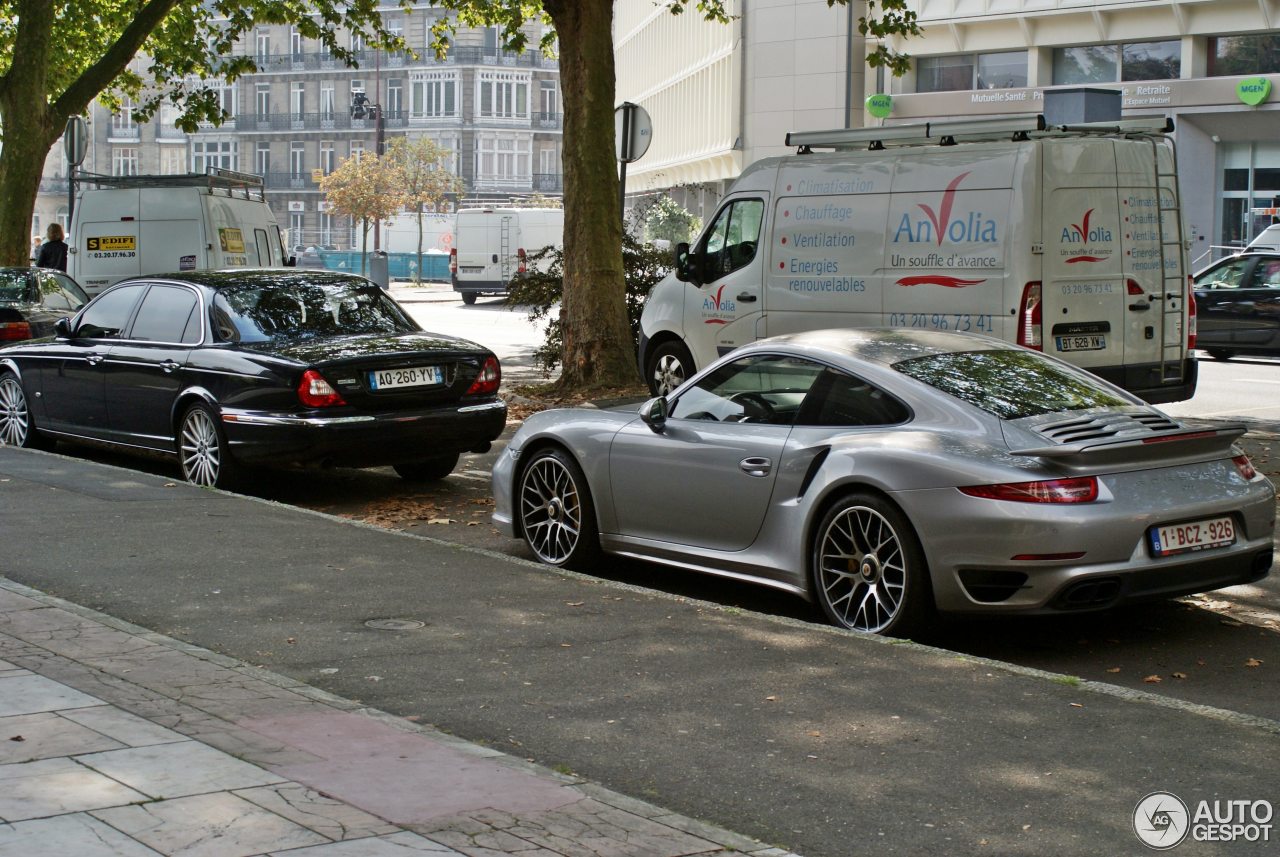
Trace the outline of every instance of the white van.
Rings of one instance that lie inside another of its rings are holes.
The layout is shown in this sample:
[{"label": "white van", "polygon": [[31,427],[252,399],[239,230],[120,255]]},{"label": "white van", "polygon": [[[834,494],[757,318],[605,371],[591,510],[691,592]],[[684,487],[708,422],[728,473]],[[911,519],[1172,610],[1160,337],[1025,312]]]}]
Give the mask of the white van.
[{"label": "white van", "polygon": [[82,181],[96,185],[78,193],[71,227],[68,272],[91,295],[126,277],[203,269],[276,267],[288,264],[279,226],[263,195],[261,176],[211,168],[207,174],[136,176],[90,176]]},{"label": "white van", "polygon": [[654,287],[642,314],[639,364],[653,392],[665,393],[722,354],[764,336],[825,327],[893,327],[971,332],[1009,340],[1066,359],[1154,402],[1183,401],[1195,392],[1194,297],[1189,291],[1171,123],[1161,117],[1047,129],[1042,116],[788,134],[800,153],[754,163],[736,181],[694,246],[677,246],[675,271]]},{"label": "white van", "polygon": [[562,208],[477,207],[459,209],[456,217],[450,267],[453,289],[461,294],[464,304],[474,304],[479,295],[505,295],[512,277],[527,271],[528,257],[549,246],[563,247],[564,213]]}]

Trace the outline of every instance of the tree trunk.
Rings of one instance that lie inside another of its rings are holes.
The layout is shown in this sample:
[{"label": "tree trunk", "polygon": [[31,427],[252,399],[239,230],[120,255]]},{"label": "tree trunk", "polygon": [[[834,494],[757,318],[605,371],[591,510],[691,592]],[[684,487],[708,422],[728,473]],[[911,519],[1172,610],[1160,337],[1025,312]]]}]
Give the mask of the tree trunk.
[{"label": "tree trunk", "polygon": [[366,276],[366,272],[368,248],[368,218],[361,218],[362,230],[361,270],[361,276]]},{"label": "tree trunk", "polygon": [[[558,36],[561,85],[564,101],[563,147],[565,224],[564,241],[564,280],[561,313],[563,333],[562,370],[559,387],[565,392],[639,384],[635,349],[626,312],[622,257],[622,226],[617,205],[620,184],[613,140],[615,83],[612,26],[614,0],[544,0],[544,8],[553,20]],[[607,134],[608,141],[592,137],[591,130]]]},{"label": "tree trunk", "polygon": [[4,129],[3,147],[0,151],[0,265],[29,265],[31,252],[31,221],[46,156],[63,129],[48,102],[46,91],[46,73],[53,18],[51,10],[45,9],[36,14],[34,9],[24,7],[17,36],[23,47],[23,62],[10,68],[0,86],[0,121]]}]

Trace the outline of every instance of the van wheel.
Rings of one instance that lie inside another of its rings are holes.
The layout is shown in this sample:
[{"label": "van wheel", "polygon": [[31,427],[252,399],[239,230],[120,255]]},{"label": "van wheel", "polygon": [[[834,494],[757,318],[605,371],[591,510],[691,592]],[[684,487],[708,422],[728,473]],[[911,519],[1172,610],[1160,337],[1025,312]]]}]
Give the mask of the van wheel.
[{"label": "van wheel", "polygon": [[1216,348],[1209,348],[1211,349],[1206,349],[1208,354],[1215,360],[1220,361],[1225,361],[1229,360],[1234,356],[1234,352],[1228,349]]},{"label": "van wheel", "polygon": [[465,292],[462,295],[462,300],[464,304],[470,306],[475,304],[477,300],[477,293]]},{"label": "van wheel", "polygon": [[646,373],[649,388],[654,395],[667,395],[695,373],[695,367],[693,358],[683,343],[675,340],[668,340],[657,347],[650,358]]}]

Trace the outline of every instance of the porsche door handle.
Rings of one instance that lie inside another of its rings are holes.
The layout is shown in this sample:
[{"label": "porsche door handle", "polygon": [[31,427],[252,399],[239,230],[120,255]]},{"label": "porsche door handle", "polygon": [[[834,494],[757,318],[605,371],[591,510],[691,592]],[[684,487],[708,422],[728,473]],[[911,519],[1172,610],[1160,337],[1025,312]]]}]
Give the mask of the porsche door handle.
[{"label": "porsche door handle", "polygon": [[772,463],[770,459],[759,457],[750,457],[743,459],[740,463],[740,469],[749,476],[758,477],[765,477],[770,474],[772,467]]}]

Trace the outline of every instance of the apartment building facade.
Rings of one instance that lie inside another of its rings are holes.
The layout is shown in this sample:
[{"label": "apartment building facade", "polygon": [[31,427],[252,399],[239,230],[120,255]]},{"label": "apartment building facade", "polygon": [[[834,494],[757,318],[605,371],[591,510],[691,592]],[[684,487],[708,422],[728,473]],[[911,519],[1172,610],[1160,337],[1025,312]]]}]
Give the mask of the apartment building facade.
[{"label": "apartment building facade", "polygon": [[[923,33],[892,46],[913,56],[911,73],[897,80],[861,67],[865,51],[845,9],[828,9],[825,0],[739,0],[733,11],[739,16],[731,25],[709,24],[691,14],[663,18],[647,0],[618,0],[619,99],[644,105],[653,116],[654,142],[649,156],[628,168],[628,182],[638,195],[697,183],[702,190],[681,196],[704,207],[746,163],[782,152],[785,132],[1041,112],[1046,90],[1080,87],[1120,90],[1124,116],[1167,115],[1174,119],[1183,197],[1204,203],[1185,206],[1194,259],[1206,261],[1216,247],[1241,245],[1280,212],[1280,5],[1272,0],[912,0]],[[661,68],[633,67],[659,36],[682,50],[653,63]],[[887,118],[875,119],[861,109],[867,95],[889,93],[893,105]],[[706,120],[689,105],[712,104],[716,113]],[[659,148],[666,133],[670,149]]]},{"label": "apartment building facade", "polygon": [[[355,34],[341,36],[355,53],[359,67],[349,67],[289,25],[263,25],[245,34],[238,49],[253,56],[259,71],[217,88],[230,118],[220,126],[204,125],[190,135],[175,128],[176,111],[167,105],[145,124],[133,121],[127,108],[112,113],[96,103],[92,111],[89,156],[81,170],[115,175],[202,172],[213,166],[262,175],[267,197],[291,244],[354,246],[353,224],[331,212],[319,188],[319,179],[349,157],[359,157],[396,136],[426,137],[451,153],[446,167],[464,180],[466,199],[502,201],[537,194],[557,197],[562,191],[562,119],[558,65],[534,50],[519,55],[502,51],[496,28],[460,28],[446,57],[438,60],[429,46],[431,25],[444,13],[427,2],[406,10],[388,5],[383,13],[389,29],[399,32],[416,55],[368,49]],[[65,222],[67,169],[58,146],[50,156],[32,230],[53,219]],[[529,43],[537,45],[542,33],[531,25]],[[145,74],[145,59],[136,68]]]}]

